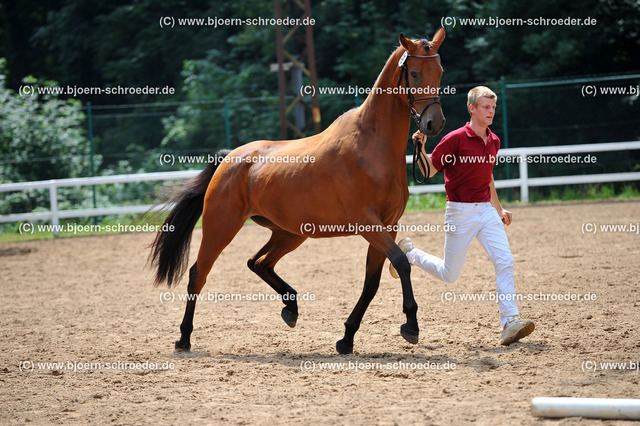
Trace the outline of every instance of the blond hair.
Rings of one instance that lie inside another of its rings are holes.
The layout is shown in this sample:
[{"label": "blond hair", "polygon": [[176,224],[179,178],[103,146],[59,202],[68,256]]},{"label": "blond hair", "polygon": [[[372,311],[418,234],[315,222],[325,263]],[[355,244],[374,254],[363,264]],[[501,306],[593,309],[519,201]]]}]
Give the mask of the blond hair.
[{"label": "blond hair", "polygon": [[495,100],[497,103],[497,96],[492,90],[485,86],[477,86],[473,88],[468,92],[467,102],[467,106],[468,110],[471,105],[477,106],[479,102],[482,97],[486,97]]}]

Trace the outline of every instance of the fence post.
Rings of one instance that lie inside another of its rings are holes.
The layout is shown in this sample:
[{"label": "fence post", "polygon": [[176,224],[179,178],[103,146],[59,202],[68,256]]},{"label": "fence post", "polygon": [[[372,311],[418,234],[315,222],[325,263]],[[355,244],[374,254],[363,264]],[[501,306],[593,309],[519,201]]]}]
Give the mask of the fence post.
[{"label": "fence post", "polygon": [[[500,82],[501,82],[502,109],[503,121],[504,145],[504,148],[509,148],[508,127],[507,107],[506,90],[506,84],[505,77],[501,76]],[[510,164],[508,161],[506,164],[506,179],[510,179]],[[511,188],[507,188],[507,201],[511,201]]]},{"label": "fence post", "polygon": [[226,95],[224,98],[224,115],[225,123],[226,139],[226,143],[227,149],[231,149],[230,132],[229,111],[229,103],[228,98]]},{"label": "fence post", "polygon": [[[95,152],[93,135],[92,120],[92,113],[91,102],[87,101],[87,108],[88,128],[90,147],[90,175],[91,177],[95,176]],[[92,195],[93,209],[97,208],[96,191],[95,185],[92,185]],[[97,217],[94,217],[93,220],[94,224],[97,223]],[[56,196],[56,207],[57,205],[57,194]]]},{"label": "fence post", "polygon": [[56,183],[53,179],[49,187],[50,195],[50,203],[51,221],[53,228],[54,237],[58,237],[59,231],[58,233],[59,218],[58,213],[58,209],[57,190]]},{"label": "fence post", "polygon": [[528,154],[526,152],[522,154],[521,153],[519,166],[521,189],[521,202],[524,204],[528,204],[529,200],[528,183],[528,165],[527,158]]}]

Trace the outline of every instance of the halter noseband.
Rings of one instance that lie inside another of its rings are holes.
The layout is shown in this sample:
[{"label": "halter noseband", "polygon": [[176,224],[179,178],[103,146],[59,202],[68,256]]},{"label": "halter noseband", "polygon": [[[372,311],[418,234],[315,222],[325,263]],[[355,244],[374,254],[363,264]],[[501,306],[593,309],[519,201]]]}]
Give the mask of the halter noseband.
[{"label": "halter noseband", "polygon": [[[420,129],[420,119],[430,106],[434,104],[440,104],[440,96],[432,96],[415,99],[413,95],[409,80],[407,62],[407,58],[414,58],[424,60],[436,59],[439,58],[439,54],[428,56],[424,56],[410,55],[406,50],[398,64],[401,70],[397,86],[399,88],[404,75],[406,93],[411,115]],[[415,182],[419,184],[424,184],[429,179],[430,171],[430,167],[427,161],[422,158],[422,143],[416,141],[413,156],[413,177]],[[415,164],[419,162],[422,166],[423,170],[427,171],[425,179],[421,181],[417,177]],[[422,101],[429,101],[423,109],[421,113],[418,113],[413,104]]]},{"label": "halter noseband", "polygon": [[[424,60],[436,59],[439,58],[439,54],[428,56],[424,56],[412,55],[405,51],[398,64],[401,70],[397,86],[399,88],[404,75],[406,93],[409,104],[411,115],[419,128],[420,125],[420,120],[422,116],[431,105],[436,104],[440,104],[440,96],[433,96],[414,99],[413,92],[409,80],[407,61],[408,58],[414,58]],[[413,104],[417,102],[425,101],[429,101],[420,114],[415,108]]]}]

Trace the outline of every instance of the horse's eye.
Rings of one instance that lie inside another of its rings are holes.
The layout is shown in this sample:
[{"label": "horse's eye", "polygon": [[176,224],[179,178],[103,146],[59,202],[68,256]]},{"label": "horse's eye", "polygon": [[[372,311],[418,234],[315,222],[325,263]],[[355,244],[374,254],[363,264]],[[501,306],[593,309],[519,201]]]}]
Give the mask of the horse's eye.
[{"label": "horse's eye", "polygon": [[417,72],[413,71],[412,70],[411,75],[413,78],[417,78],[418,74]]}]

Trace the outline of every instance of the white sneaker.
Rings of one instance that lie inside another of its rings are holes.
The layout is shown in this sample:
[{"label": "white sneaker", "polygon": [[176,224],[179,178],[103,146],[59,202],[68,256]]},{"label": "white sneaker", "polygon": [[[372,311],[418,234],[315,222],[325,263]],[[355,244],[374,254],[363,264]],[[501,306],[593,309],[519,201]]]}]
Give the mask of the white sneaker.
[{"label": "white sneaker", "polygon": [[[414,249],[415,247],[412,241],[407,237],[406,237],[402,239],[397,243],[400,248],[405,254],[410,251]],[[399,279],[400,278],[398,273],[391,263],[389,265],[389,272],[391,276],[395,279]]]},{"label": "white sneaker", "polygon": [[412,241],[407,237],[405,237],[402,239],[397,243],[400,248],[405,254],[410,251],[414,249],[415,247]]},{"label": "white sneaker", "polygon": [[515,318],[511,317],[507,322],[502,330],[501,335],[500,344],[506,346],[523,338],[527,336],[533,332],[535,328],[534,322],[530,320],[516,320]]}]

